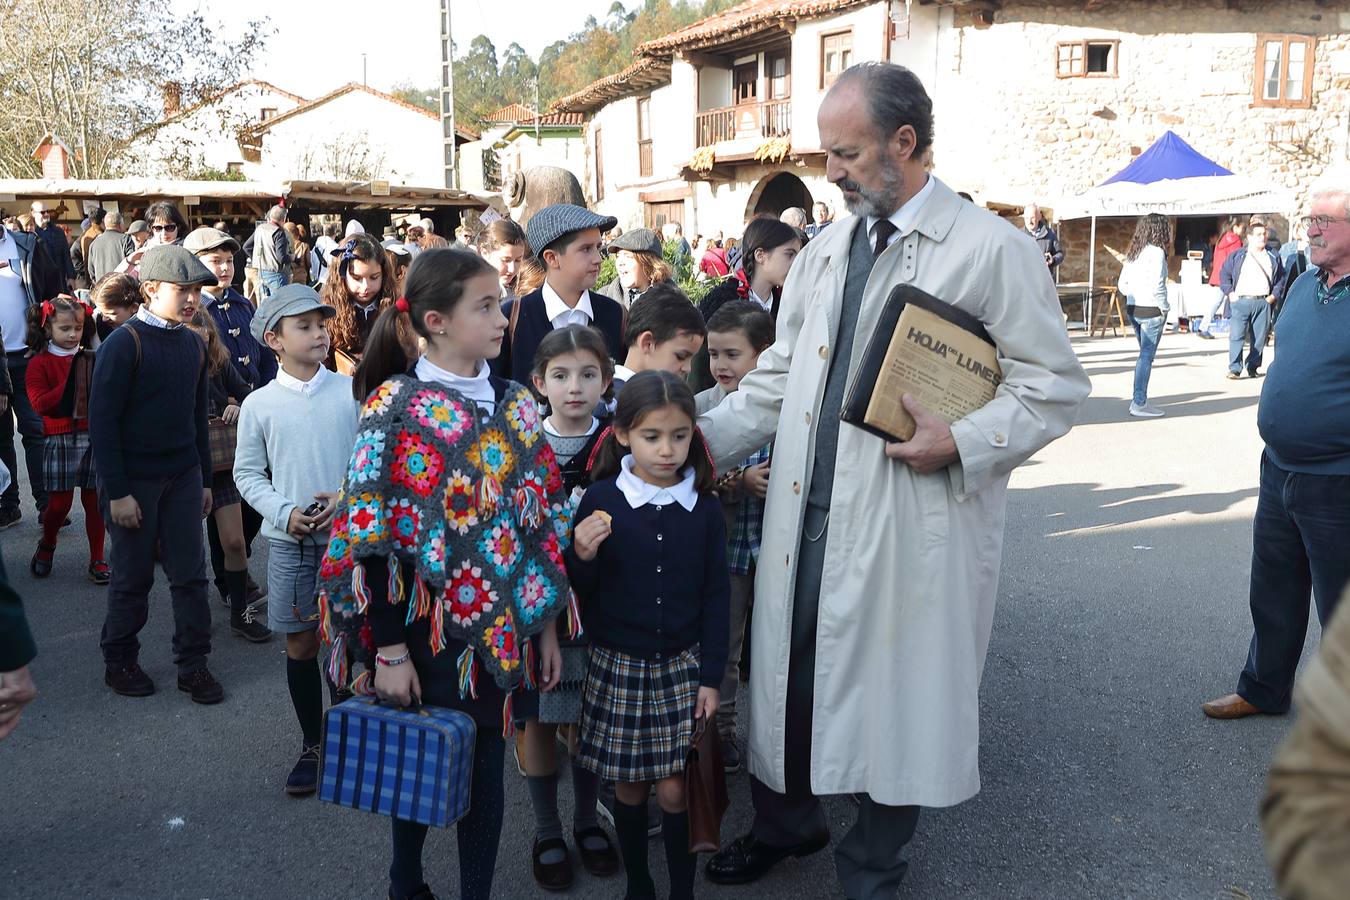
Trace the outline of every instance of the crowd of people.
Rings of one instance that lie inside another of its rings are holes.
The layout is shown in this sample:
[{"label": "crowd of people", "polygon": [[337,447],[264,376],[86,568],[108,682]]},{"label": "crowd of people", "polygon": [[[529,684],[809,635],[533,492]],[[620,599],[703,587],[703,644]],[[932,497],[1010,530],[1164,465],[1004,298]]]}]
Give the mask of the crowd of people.
[{"label": "crowd of people", "polygon": [[[934,111],[916,76],[898,65],[865,62],[842,73],[820,108],[820,144],[852,218],[836,224],[827,205],[750,220],[737,244],[697,235],[687,251],[716,286],[695,306],[672,280],[662,240],[684,241],[678,229],[617,231],[615,219],[572,204],[536,210],[525,227],[503,218],[446,242],[426,219],[375,236],[330,224],[314,239],[278,205],[244,244],[218,226],[190,230],[174,206],[157,202],[130,228],[110,212],[57,255],[49,228],[0,234],[0,330],[7,350],[5,427],[18,423],[42,529],[29,572],[47,578],[77,489],[84,510],[89,580],[108,589],[101,641],[107,687],[128,698],[155,692],[138,644],[158,563],[170,585],[177,687],[198,704],[221,703],[226,690],[208,669],[212,640],[207,559],[233,635],[254,643],[285,634],[285,680],[300,748],[284,787],[298,797],[317,791],[324,708],[356,694],[462,710],[476,723],[468,814],[457,824],[461,897],[488,898],[497,869],[509,736],[534,816],[529,870],[542,888],[565,890],[579,865],[598,878],[623,873],[627,898],[656,897],[647,841],[662,836],[670,898],[692,898],[697,879],[684,777],[688,751],[699,729],[716,728],[729,774],[750,768],[753,826],[706,861],[709,881],[741,885],[830,843],[821,795],[852,794],[859,812],[834,852],[840,888],[850,898],[894,897],[922,808],[956,805],[978,792],[978,688],[997,595],[1007,480],[1013,469],[1070,428],[1090,386],[1065,333],[1051,278],[1063,252],[1036,210],[1024,235],[956,194],[925,169]],[[1344,518],[1342,448],[1273,436],[1334,406],[1319,363],[1345,364],[1333,335],[1308,318],[1348,289],[1305,277],[1289,320],[1311,353],[1304,371],[1282,365],[1284,408],[1261,411],[1267,441],[1252,588],[1257,634],[1237,693],[1204,711],[1226,718],[1286,709],[1303,630],[1269,624],[1305,605],[1311,578],[1325,620],[1346,574],[1337,524],[1299,538],[1301,514]],[[867,335],[858,332],[897,282],[908,282],[976,316],[999,347],[1002,382],[992,402],[951,424],[904,396],[917,430],[896,443],[841,423],[838,412]],[[36,651],[0,571],[0,738],[33,695],[26,667]],[[1155,348],[1166,297],[1146,293],[1170,234],[1149,216],[1127,255],[1132,317]],[[393,818],[389,897],[429,898],[422,862],[427,826]],[[1318,206],[1308,240],[1323,249],[1344,219]],[[573,796],[570,844],[558,800],[563,747]],[[19,520],[17,483],[0,494],[0,528]],[[249,558],[261,535],[268,553],[263,585],[252,581]],[[617,279],[594,290],[605,254],[615,257]],[[1240,295],[1253,279],[1245,263],[1227,263]],[[16,472],[12,433],[0,434],[0,461]],[[1271,569],[1301,567],[1303,582],[1281,585]],[[749,670],[749,743],[738,739]],[[1130,411],[1147,409],[1145,369]],[[1293,478],[1317,482],[1291,498]]]}]

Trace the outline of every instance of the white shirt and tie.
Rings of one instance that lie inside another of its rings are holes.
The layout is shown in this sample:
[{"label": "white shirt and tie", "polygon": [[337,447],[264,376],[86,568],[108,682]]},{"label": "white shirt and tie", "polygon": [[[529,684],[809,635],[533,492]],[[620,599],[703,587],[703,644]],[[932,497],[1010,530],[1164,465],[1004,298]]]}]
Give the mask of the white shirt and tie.
[{"label": "white shirt and tie", "polygon": [[542,293],[545,306],[545,313],[554,330],[572,325],[589,326],[595,319],[589,291],[583,291],[579,301],[575,307],[570,307],[556,291],[546,281],[542,287]]},{"label": "white shirt and tie", "polygon": [[886,220],[888,224],[880,229],[886,236],[885,246],[877,248],[878,225],[884,220],[869,215],[866,220],[870,244],[873,249],[874,258],[879,256],[889,246],[912,231],[919,211],[933,191],[935,183],[933,177],[925,175],[925,185]]}]

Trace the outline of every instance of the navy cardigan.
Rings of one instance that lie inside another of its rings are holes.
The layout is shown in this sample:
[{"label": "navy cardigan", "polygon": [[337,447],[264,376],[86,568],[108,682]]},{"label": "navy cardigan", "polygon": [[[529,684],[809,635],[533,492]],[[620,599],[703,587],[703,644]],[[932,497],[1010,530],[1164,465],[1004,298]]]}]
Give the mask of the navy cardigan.
[{"label": "navy cardigan", "polygon": [[[520,298],[509,300],[503,305],[503,313],[511,320],[513,303],[519,302],[521,306],[514,330],[503,345],[501,354],[490,363],[493,374],[509,379],[523,385],[531,385],[535,353],[543,339],[554,329],[546,314],[542,288]],[[612,299],[590,290],[590,300],[594,316],[591,325],[603,334],[612,359],[621,360],[627,354],[622,342],[625,313],[623,307]]]},{"label": "navy cardigan", "polygon": [[612,477],[596,482],[585,492],[574,521],[581,522],[598,508],[612,515],[612,531],[591,563],[582,561],[570,546],[565,555],[566,568],[579,600],[585,631],[595,644],[636,657],[662,662],[695,645],[700,645],[700,685],[715,688],[721,685],[728,656],[730,583],[726,559],[726,530],[720,503],[714,495],[702,495],[691,512],[676,504],[661,506],[648,504],[633,510]]}]

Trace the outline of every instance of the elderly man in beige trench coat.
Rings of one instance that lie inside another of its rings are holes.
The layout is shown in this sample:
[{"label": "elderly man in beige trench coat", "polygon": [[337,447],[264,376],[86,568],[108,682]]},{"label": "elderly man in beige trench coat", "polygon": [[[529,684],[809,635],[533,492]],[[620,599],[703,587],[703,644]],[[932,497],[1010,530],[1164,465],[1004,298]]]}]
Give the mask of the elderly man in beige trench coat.
[{"label": "elderly man in beige trench coat", "polygon": [[[722,468],[775,441],[755,595],[749,757],[755,813],[754,828],[708,861],[708,877],[719,884],[752,882],[785,857],[810,855],[827,845],[830,836],[817,797],[845,793],[859,794],[858,821],[837,846],[836,862],[841,888],[851,898],[893,897],[906,868],[901,853],[917,825],[919,807],[952,806],[978,793],[978,692],[997,594],[1008,475],[1032,454],[1069,430],[1090,385],[1067,340],[1055,294],[1035,242],[1013,226],[970,204],[925,171],[923,160],[932,141],[932,104],[917,77],[899,65],[866,62],[844,72],[822,104],[818,122],[830,180],[839,186],[854,218],[837,223],[812,241],[794,265],[781,301],[777,338],[735,393],[700,421],[718,464]],[[847,387],[892,286],[905,281],[976,316],[996,341],[1004,379],[991,403],[950,426],[911,404],[919,428],[911,441],[894,445],[838,420]]]}]

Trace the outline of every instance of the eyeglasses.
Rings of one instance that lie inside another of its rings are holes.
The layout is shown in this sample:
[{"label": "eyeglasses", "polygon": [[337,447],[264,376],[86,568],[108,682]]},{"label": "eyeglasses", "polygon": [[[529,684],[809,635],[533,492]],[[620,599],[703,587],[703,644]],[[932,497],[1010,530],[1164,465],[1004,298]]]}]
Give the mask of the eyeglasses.
[{"label": "eyeglasses", "polygon": [[171,223],[167,224],[158,224],[151,226],[151,231],[156,232],[176,232],[178,228],[177,224]]},{"label": "eyeglasses", "polygon": [[36,214],[45,217],[49,217],[55,214],[50,210],[43,210]]},{"label": "eyeglasses", "polygon": [[1315,228],[1320,232],[1325,230],[1334,223],[1350,221],[1350,219],[1325,215],[1306,216],[1299,222],[1306,231]]}]

